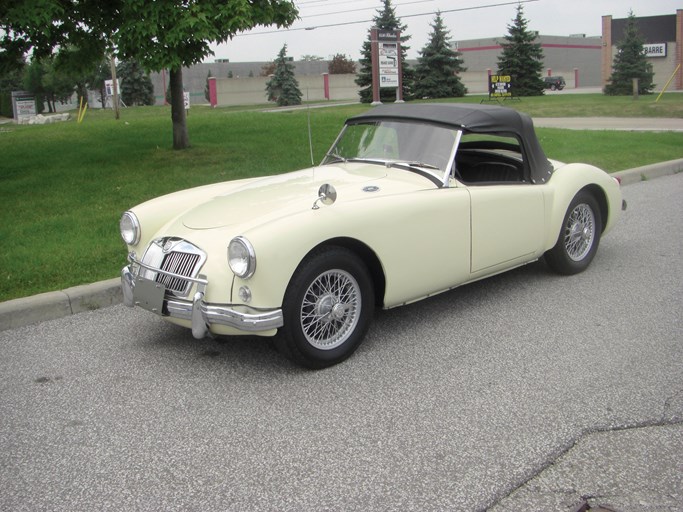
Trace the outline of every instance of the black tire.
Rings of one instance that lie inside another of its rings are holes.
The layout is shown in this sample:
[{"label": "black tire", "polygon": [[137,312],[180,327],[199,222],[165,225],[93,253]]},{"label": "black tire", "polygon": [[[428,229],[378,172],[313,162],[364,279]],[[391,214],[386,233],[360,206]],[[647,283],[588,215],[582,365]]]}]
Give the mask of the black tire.
[{"label": "black tire", "polygon": [[590,264],[596,253],[599,244],[602,227],[601,211],[595,197],[587,191],[581,191],[574,198],[570,204],[563,220],[562,226],[556,245],[545,253],[545,259],[549,267],[558,274],[571,275],[584,271]]},{"label": "black tire", "polygon": [[558,87],[554,84],[553,83],[550,87],[551,91],[555,91],[557,88]]},{"label": "black tire", "polygon": [[324,247],[310,255],[297,269],[289,284],[285,294],[283,308],[284,324],[275,340],[276,345],[280,352],[298,364],[313,369],[324,368],[338,363],[349,357],[360,345],[370,325],[374,311],[374,290],[369,272],[362,260],[349,250],[339,247]]}]

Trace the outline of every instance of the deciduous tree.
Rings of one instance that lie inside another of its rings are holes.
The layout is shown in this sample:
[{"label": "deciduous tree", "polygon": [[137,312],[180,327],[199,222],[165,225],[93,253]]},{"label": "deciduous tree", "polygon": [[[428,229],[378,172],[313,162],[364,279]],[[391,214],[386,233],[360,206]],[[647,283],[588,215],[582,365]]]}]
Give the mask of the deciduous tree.
[{"label": "deciduous tree", "polygon": [[75,76],[55,67],[54,59],[50,57],[44,57],[39,59],[34,58],[25,69],[24,79],[24,88],[35,96],[36,106],[36,112],[41,113],[44,111],[46,102],[49,112],[55,112],[57,101],[67,101],[74,92],[77,81]]},{"label": "deciduous tree", "polygon": [[190,2],[151,2],[144,0],[109,0],[105,2],[74,0],[44,0],[40,2],[0,2],[0,24],[4,31],[0,39],[0,66],[31,50],[38,56],[47,55],[70,44],[79,49],[70,55],[69,66],[90,66],[113,49],[120,60],[136,59],[147,72],[169,69],[172,96],[173,147],[179,149],[188,147],[189,143],[182,92],[182,67],[196,64],[213,53],[209,44],[225,42],[239,32],[261,25],[289,26],[296,19],[298,12],[292,0],[194,0]]},{"label": "deciduous tree", "polygon": [[261,69],[260,76],[264,77],[268,77],[274,74],[276,66],[276,62],[269,62],[263,65],[262,65]]},{"label": "deciduous tree", "polygon": [[354,74],[356,71],[356,64],[351,60],[347,58],[345,54],[335,54],[328,65],[328,70],[329,74]]},{"label": "deciduous tree", "polygon": [[104,108],[106,103],[106,94],[105,81],[111,79],[111,67],[110,60],[102,56],[102,59],[97,63],[92,71],[85,78],[85,88],[88,90],[96,91],[100,94],[98,100],[102,108]]}]

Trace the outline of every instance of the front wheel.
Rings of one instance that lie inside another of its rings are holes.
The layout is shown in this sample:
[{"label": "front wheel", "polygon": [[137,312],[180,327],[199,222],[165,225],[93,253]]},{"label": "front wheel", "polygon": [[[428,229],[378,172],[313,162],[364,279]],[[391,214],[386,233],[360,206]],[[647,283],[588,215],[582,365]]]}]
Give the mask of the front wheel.
[{"label": "front wheel", "polygon": [[562,228],[555,246],[545,254],[546,261],[552,270],[560,274],[569,275],[581,272],[589,266],[598,248],[602,227],[601,213],[597,202],[594,196],[586,191],[582,191],[577,194],[571,203],[564,218]]},{"label": "front wheel", "polygon": [[279,350],[296,363],[315,369],[334,365],[349,357],[361,343],[370,324],[374,310],[374,291],[370,275],[365,264],[352,251],[339,247],[327,247],[317,251],[303,262],[296,271],[286,291],[283,306],[284,326],[275,341]]}]

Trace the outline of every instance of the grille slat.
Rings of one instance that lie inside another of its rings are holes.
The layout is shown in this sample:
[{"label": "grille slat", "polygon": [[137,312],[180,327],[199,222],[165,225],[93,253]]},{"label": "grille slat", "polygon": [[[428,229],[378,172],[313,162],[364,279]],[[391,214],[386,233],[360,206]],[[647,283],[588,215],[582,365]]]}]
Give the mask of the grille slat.
[{"label": "grille slat", "polygon": [[[188,277],[194,277],[194,271],[200,258],[199,254],[192,254],[173,251],[166,255],[161,266],[161,270]],[[187,281],[174,277],[158,274],[157,281],[163,284],[167,290],[180,293],[185,294],[191,283]]]},{"label": "grille slat", "polygon": [[[192,286],[192,282],[182,278],[196,278],[206,259],[206,254],[196,246],[184,240],[172,237],[170,238],[160,238],[151,242],[144,255],[142,261],[150,267],[149,269],[140,269],[140,275],[164,285],[166,291],[178,296],[187,296]],[[174,277],[162,274],[158,271],[168,272],[182,277]],[[163,248],[168,247],[168,252]]]}]

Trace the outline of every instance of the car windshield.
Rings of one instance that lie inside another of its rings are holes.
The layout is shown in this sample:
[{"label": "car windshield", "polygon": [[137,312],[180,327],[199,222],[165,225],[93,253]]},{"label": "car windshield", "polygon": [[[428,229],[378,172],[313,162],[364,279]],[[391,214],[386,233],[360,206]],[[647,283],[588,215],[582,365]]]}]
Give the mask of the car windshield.
[{"label": "car windshield", "polygon": [[442,175],[449,169],[459,131],[425,123],[396,121],[374,121],[347,125],[322,162],[323,165],[336,162],[358,160],[376,162],[389,165],[400,164],[438,171],[437,175]]}]

